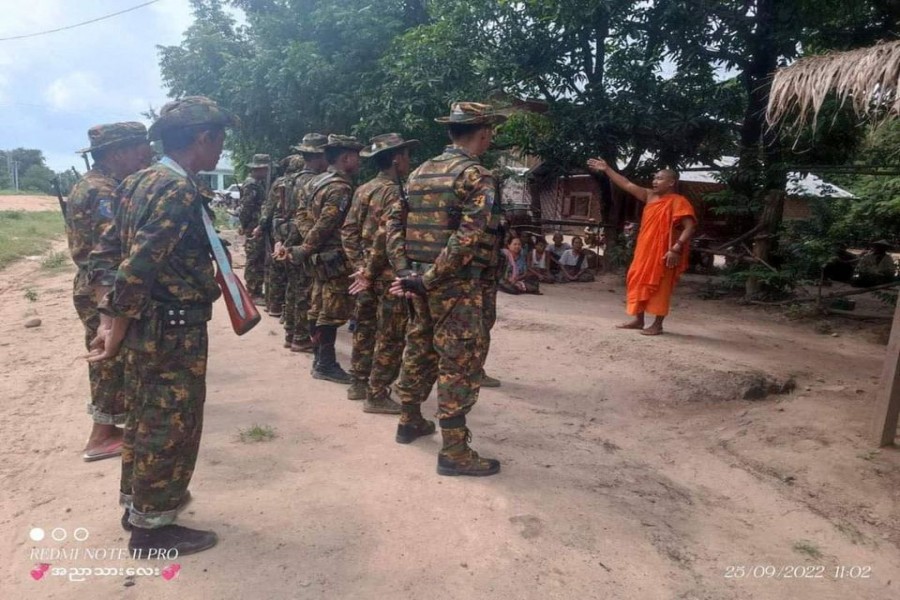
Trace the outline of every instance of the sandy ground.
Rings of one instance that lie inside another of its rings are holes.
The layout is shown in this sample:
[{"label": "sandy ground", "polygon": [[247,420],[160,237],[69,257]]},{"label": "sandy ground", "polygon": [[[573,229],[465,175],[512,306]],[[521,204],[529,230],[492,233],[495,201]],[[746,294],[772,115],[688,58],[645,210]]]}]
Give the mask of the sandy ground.
[{"label": "sandy ground", "polygon": [[[503,460],[502,474],[483,479],[437,477],[435,470],[438,436],[405,446],[394,443],[395,418],[361,413],[361,404],[345,400],[345,388],[309,378],[310,357],[284,351],[278,322],[268,317],[246,337],[233,336],[221,303],[211,324],[211,360],[203,446],[192,486],[195,498],[181,522],[218,531],[221,543],[211,551],[178,559],[135,562],[121,555],[128,539],[119,526],[117,460],[84,464],[79,455],[90,425],[83,408],[88,395],[80,328],[69,298],[72,271],[43,272],[35,261],[21,261],[4,270],[0,287],[0,440],[6,451],[0,460],[1,596],[5,598],[147,598],[164,599],[401,598],[795,600],[895,599],[900,595],[900,451],[873,452],[866,435],[884,347],[875,341],[883,332],[838,323],[835,336],[816,334],[810,322],[789,322],[778,314],[698,298],[689,284],[681,288],[667,336],[652,339],[612,328],[623,318],[622,285],[614,276],[593,284],[546,288],[544,297],[502,297],[488,370],[503,380],[502,388],[484,390],[470,420],[476,450]],[[741,399],[747,380],[757,373],[797,380],[796,392],[753,402]],[[268,443],[241,443],[238,432],[255,424],[274,426],[278,437]],[[338,354],[348,364],[349,334],[341,329]],[[120,570],[140,566],[157,571],[130,579]],[[41,561],[51,565],[39,581],[31,570]],[[44,320],[35,330],[22,325],[33,314]],[[45,529],[44,541],[30,540],[31,528]],[[26,287],[38,291],[37,303],[24,298]],[[81,575],[73,568],[116,569]]]},{"label": "sandy ground", "polygon": [[0,197],[0,209],[5,210],[43,211],[54,210],[59,210],[58,198],[51,196],[24,196],[4,196]]}]

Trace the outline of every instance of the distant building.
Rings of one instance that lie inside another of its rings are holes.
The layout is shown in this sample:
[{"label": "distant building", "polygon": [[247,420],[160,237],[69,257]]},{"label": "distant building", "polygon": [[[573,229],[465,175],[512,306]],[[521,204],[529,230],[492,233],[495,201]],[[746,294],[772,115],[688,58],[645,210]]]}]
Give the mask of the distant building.
[{"label": "distant building", "polygon": [[235,182],[234,173],[234,169],[230,154],[226,151],[224,151],[218,162],[216,169],[212,171],[205,171],[197,173],[207,184],[213,191],[224,191]]}]

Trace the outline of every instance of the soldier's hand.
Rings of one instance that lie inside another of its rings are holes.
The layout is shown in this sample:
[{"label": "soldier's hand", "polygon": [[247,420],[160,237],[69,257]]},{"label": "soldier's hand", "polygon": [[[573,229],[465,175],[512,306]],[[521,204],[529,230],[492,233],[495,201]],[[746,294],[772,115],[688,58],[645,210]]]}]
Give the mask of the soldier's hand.
[{"label": "soldier's hand", "polygon": [[257,226],[258,227],[255,227],[251,234],[253,238],[261,238],[262,236],[263,231],[261,227]]},{"label": "soldier's hand", "polygon": [[411,297],[416,295],[421,296],[427,295],[427,291],[424,285],[422,278],[417,276],[399,278],[395,279],[391,286],[390,291],[393,295],[398,296]]},{"label": "soldier's hand", "polygon": [[274,246],[272,255],[271,255],[274,260],[278,261],[282,261],[287,259],[288,255],[287,249],[281,241],[277,241]]},{"label": "soldier's hand", "polygon": [[353,280],[347,291],[352,295],[356,295],[371,288],[371,281],[365,277],[363,271],[360,270],[350,276]]},{"label": "soldier's hand", "polygon": [[608,170],[609,166],[605,160],[598,158],[592,158],[587,161],[587,165],[590,170],[604,173]]}]

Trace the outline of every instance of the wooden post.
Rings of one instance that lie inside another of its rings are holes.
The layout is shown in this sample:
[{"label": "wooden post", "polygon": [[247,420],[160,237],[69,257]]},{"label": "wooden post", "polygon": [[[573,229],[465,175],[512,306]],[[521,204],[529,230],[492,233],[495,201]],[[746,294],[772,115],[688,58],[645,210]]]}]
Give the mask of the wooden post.
[{"label": "wooden post", "polygon": [[900,301],[898,301],[895,310],[892,328],[874,409],[873,422],[873,438],[879,447],[892,445],[895,441],[900,413]]}]

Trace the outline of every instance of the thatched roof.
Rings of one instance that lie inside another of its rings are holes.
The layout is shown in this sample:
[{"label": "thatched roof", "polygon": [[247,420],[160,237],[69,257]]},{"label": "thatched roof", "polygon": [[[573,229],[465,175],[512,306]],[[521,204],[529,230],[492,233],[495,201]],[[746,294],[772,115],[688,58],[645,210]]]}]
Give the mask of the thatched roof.
[{"label": "thatched roof", "polygon": [[788,67],[780,69],[775,74],[770,93],[767,117],[768,125],[773,126],[788,119],[792,119],[791,125],[816,124],[818,114],[825,100],[832,91],[842,104],[849,101],[854,111],[861,117],[879,120],[900,115],[900,41],[879,44],[873,47],[803,58]]}]

